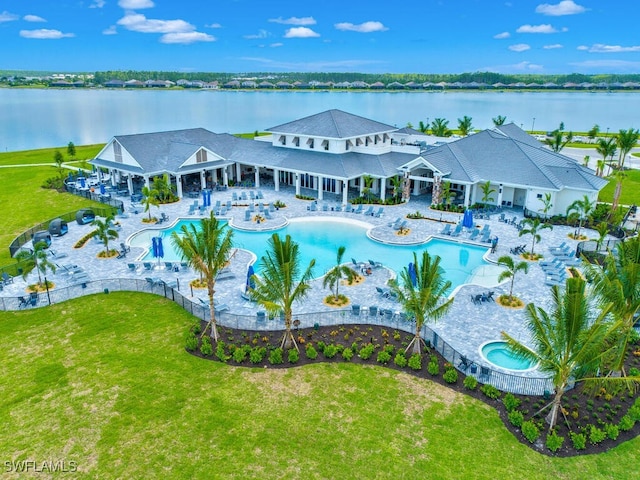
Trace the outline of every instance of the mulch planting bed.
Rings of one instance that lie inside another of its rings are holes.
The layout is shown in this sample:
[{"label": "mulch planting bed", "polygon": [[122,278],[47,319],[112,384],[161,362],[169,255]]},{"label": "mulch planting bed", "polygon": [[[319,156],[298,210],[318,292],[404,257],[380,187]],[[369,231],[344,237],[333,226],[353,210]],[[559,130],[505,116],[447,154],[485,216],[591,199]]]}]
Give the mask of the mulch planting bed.
[{"label": "mulch planting bed", "polygon": [[[456,375],[445,373],[454,367],[434,350],[427,348],[422,354],[420,369],[395,364],[396,354],[404,351],[413,337],[411,333],[373,325],[346,325],[292,330],[300,350],[298,360],[291,362],[286,351],[282,352],[281,363],[273,363],[270,353],[280,345],[284,331],[259,332],[218,327],[219,341],[224,343],[222,349],[213,344],[211,354],[202,354],[200,334],[194,335],[199,341],[186,346],[189,353],[207,360],[220,361],[218,353],[223,354],[226,363],[232,366],[275,368],[288,368],[321,362],[347,362],[387,367],[429,380],[482,401],[496,409],[505,426],[520,442],[545,455],[563,457],[604,452],[640,434],[640,400],[637,393],[623,389],[618,392],[602,390],[589,394],[580,383],[564,394],[555,431],[557,436],[565,438],[560,447],[550,450],[547,444],[548,424],[544,421],[549,409],[537,413],[552,400],[538,396],[512,395],[494,391],[498,398],[490,398],[483,390],[481,382],[473,389],[469,388],[464,374],[454,369]],[[626,360],[626,371],[634,373],[633,369],[640,369],[640,344],[633,344]],[[246,355],[241,361],[233,352],[244,349]],[[348,360],[343,357],[345,349],[351,349],[352,357]],[[194,330],[201,331],[206,325],[201,321]],[[435,368],[429,366],[429,362],[437,362],[438,372],[434,374]],[[314,359],[310,358],[309,352],[314,350],[318,356]],[[447,382],[451,377],[458,375],[454,382]],[[389,355],[379,356],[386,349]],[[529,439],[522,433],[526,429]]]}]

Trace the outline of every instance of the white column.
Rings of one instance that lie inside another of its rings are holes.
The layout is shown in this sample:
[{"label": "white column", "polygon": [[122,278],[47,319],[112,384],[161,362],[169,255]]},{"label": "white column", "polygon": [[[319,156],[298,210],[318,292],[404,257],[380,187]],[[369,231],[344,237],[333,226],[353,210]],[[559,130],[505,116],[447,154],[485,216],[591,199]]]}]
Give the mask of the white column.
[{"label": "white column", "polygon": [[501,184],[500,183],[498,193],[497,206],[500,207],[502,206],[503,190],[503,185]]},{"label": "white column", "polygon": [[112,187],[114,187],[117,185],[116,176],[116,171],[115,169],[111,169],[110,172],[110,182]]},{"label": "white column", "polygon": [[345,207],[348,201],[348,182],[347,180],[343,180],[342,182],[343,188],[342,195],[343,199],[342,202]]},{"label": "white column", "polygon": [[217,184],[218,182],[218,169],[213,169],[212,172],[212,180],[214,184]]},{"label": "white column", "polygon": [[181,175],[177,175],[176,178],[176,193],[179,198],[182,198],[183,194],[182,187],[182,177]]},{"label": "white column", "polygon": [[419,195],[420,193],[420,189],[421,181],[414,179],[413,184],[413,194],[415,195]]},{"label": "white column", "polygon": [[386,192],[386,178],[381,178],[380,181],[380,197],[383,202],[385,200]]},{"label": "white column", "polygon": [[464,206],[467,207],[469,206],[470,202],[470,185],[466,185],[465,187],[465,191]]},{"label": "white column", "polygon": [[200,173],[201,189],[206,189],[206,171],[202,170]]},{"label": "white column", "polygon": [[147,188],[150,188],[150,180],[149,176],[144,176],[144,183]]},{"label": "white column", "polygon": [[280,183],[279,179],[279,175],[280,171],[274,168],[273,170],[274,178],[274,191],[279,191],[279,183]]},{"label": "white column", "polygon": [[241,177],[241,165],[238,163],[235,164],[236,170],[236,182],[237,184],[241,182],[242,178]]},{"label": "white column", "polygon": [[260,188],[259,171],[259,167],[255,167],[254,179],[255,187],[256,188]]},{"label": "white column", "polygon": [[318,186],[317,185],[318,193],[318,200],[323,200],[323,177],[321,176],[317,176]]},{"label": "white column", "polygon": [[133,194],[133,185],[132,176],[130,173],[127,177],[127,183],[128,189],[130,194]]},{"label": "white column", "polygon": [[363,194],[364,186],[364,182],[363,177],[360,177],[359,180],[359,193],[361,197]]},{"label": "white column", "polygon": [[223,184],[224,186],[228,186],[228,173],[227,168],[223,168],[222,172],[223,176]]},{"label": "white column", "polygon": [[295,187],[296,195],[300,195],[300,176],[297,172],[295,175]]}]

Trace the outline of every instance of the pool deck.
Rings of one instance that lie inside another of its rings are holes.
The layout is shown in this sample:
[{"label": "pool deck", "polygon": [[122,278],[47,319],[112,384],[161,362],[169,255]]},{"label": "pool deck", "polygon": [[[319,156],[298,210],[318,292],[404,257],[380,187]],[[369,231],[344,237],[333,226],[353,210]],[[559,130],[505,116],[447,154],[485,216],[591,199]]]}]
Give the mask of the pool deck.
[{"label": "pool deck", "polygon": [[[272,219],[260,222],[245,220],[246,201],[234,205],[226,217],[233,227],[250,230],[274,230],[286,225],[289,219],[327,217],[351,222],[356,221],[370,225],[369,237],[382,242],[415,245],[416,251],[421,251],[421,244],[439,233],[448,221],[453,227],[463,215],[431,210],[427,203],[414,200],[399,206],[384,206],[384,214],[379,217],[330,210],[338,204],[336,200],[325,200],[330,211],[322,211],[323,200],[318,202],[318,212],[307,209],[313,202],[295,199],[293,190],[287,189],[276,192],[268,188],[261,188],[264,198],[260,201],[266,204],[280,199],[287,206],[271,213]],[[456,298],[448,315],[437,323],[428,326],[460,353],[473,361],[487,362],[480,359],[479,347],[485,342],[499,339],[502,331],[526,343],[529,337],[525,325],[524,310],[505,309],[494,302],[473,303],[470,296],[493,290],[496,296],[509,292],[509,281],[497,286],[498,267],[481,267],[472,284],[462,285],[451,294]],[[87,274],[89,281],[110,278],[159,278],[167,282],[178,281],[180,293],[188,297],[206,298],[206,290],[191,290],[188,282],[197,276],[190,270],[176,272],[166,269],[163,261],[151,270],[144,270],[139,259],[147,252],[142,247],[132,247],[126,258],[104,260],[96,258],[103,245],[91,239],[83,248],[74,249],[73,245],[92,229],[91,225],[78,225],[74,222],[69,224],[69,234],[54,238],[50,249],[66,257],[50,260],[60,265],[77,265]],[[242,298],[248,265],[255,260],[254,254],[239,249],[229,264],[234,277],[216,281],[216,300],[228,305],[233,313],[241,315],[255,315],[256,305]],[[130,213],[130,202],[125,200],[126,218],[116,218],[121,225],[118,239],[110,243],[110,247],[119,248],[120,241],[127,243],[130,236],[144,228],[166,228],[181,218],[199,219],[203,216],[187,214],[193,199],[184,199],[179,202],[152,209],[152,215],[158,217],[162,211],[169,216],[169,221],[149,227],[142,220],[147,213]],[[341,292],[348,296],[352,303],[367,308],[371,306],[399,311],[399,304],[378,294],[375,287],[383,287],[395,273],[385,267],[374,269],[360,285],[342,287]],[[548,309],[552,306],[550,287],[544,285],[545,275],[540,266],[532,261],[528,274],[517,273],[513,293],[524,301]],[[509,248],[524,244],[530,249],[531,235],[520,236],[516,226],[499,221],[499,214],[493,214],[490,220],[475,220],[475,226],[489,225],[492,236],[497,235],[500,241],[495,252],[490,254],[490,244],[480,244],[487,247],[486,260],[495,263],[500,256],[510,255]],[[554,226],[553,230],[543,230],[535,251],[544,255],[546,259],[553,258],[547,247],[558,245],[563,241],[575,248],[577,242],[567,237],[574,227]],[[309,313],[328,310],[322,301],[330,292],[322,287],[322,279],[315,279],[307,299],[295,307],[295,313]],[[37,274],[34,270],[25,280],[18,276],[0,292],[1,297],[15,297],[25,295],[27,285],[37,282]],[[47,278],[61,288],[77,283],[78,273],[68,274],[61,268],[54,274],[48,273]],[[431,219],[407,220],[408,234],[401,236],[388,224],[417,211]],[[231,200],[233,191],[252,190],[236,188],[212,193],[212,202]],[[505,209],[506,218],[522,219],[522,210]],[[456,237],[443,236],[454,241],[476,243],[469,240],[469,233],[465,232]],[[369,255],[365,251],[352,254],[358,262],[367,262]],[[127,266],[134,262],[140,266],[134,273]],[[597,238],[595,231],[584,230],[588,237]],[[535,370],[526,375],[541,376]]]}]

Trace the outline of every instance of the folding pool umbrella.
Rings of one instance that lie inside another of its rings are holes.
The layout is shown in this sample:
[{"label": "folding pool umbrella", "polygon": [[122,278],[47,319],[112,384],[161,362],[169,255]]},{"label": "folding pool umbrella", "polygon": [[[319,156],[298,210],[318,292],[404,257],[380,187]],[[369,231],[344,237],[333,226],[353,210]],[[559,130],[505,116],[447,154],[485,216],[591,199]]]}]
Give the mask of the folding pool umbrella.
[{"label": "folding pool umbrella", "polygon": [[159,237],[152,237],[152,253],[153,257],[158,259],[158,265],[160,262],[160,258],[163,258],[164,256],[162,237],[157,236]]},{"label": "folding pool umbrella", "polygon": [[101,183],[100,186],[100,193],[101,195],[105,195],[106,192],[105,185]]},{"label": "folding pool umbrella", "polygon": [[255,288],[255,283],[253,279],[254,271],[253,265],[248,266],[247,276],[245,289],[245,293],[249,291],[251,289]]},{"label": "folding pool umbrella", "polygon": [[80,184],[81,188],[85,188],[86,184],[85,181],[85,177],[80,177]]},{"label": "folding pool umbrella", "polygon": [[417,282],[417,277],[414,263],[410,262],[408,266],[408,273],[413,285],[416,286]]},{"label": "folding pool umbrella", "polygon": [[207,194],[206,190],[202,190],[202,196],[203,206],[206,207],[207,207]]},{"label": "folding pool umbrella", "polygon": [[473,215],[471,210],[467,209],[464,213],[462,222],[462,226],[468,229],[470,229],[474,226],[473,219]]},{"label": "folding pool umbrella", "polygon": [[207,202],[207,206],[210,207],[211,205],[211,191],[209,190],[206,191]]}]

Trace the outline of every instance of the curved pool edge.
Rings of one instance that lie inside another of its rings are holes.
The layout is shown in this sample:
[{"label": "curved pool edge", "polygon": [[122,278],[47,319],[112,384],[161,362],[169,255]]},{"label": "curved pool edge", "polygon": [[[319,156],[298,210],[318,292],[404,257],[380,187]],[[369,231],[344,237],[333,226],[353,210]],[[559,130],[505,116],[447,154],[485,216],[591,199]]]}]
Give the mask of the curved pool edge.
[{"label": "curved pool edge", "polygon": [[532,366],[528,368],[524,369],[514,369],[502,366],[495,363],[488,359],[483,350],[487,345],[494,344],[502,344],[507,345],[505,341],[500,339],[496,339],[492,340],[486,341],[479,345],[478,350],[479,355],[481,359],[491,365],[491,367],[509,374],[517,374],[533,372],[533,371],[538,370],[539,362]]}]

